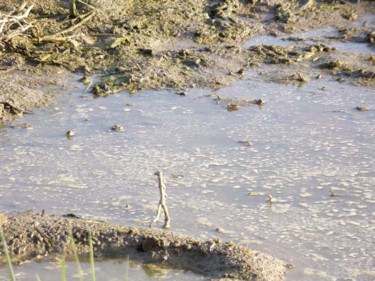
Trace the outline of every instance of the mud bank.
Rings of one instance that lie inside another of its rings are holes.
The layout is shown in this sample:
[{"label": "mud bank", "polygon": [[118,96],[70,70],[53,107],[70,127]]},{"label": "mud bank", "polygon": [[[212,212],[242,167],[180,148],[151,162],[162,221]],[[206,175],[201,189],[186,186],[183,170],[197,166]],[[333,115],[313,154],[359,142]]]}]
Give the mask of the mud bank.
[{"label": "mud bank", "polygon": [[[229,242],[223,242],[218,239],[207,241],[202,241],[186,237],[175,235],[169,232],[112,225],[101,222],[28,212],[14,215],[7,215],[0,212],[0,222],[4,231],[7,244],[14,263],[19,263],[32,260],[51,259],[70,254],[69,244],[70,240],[68,232],[71,228],[79,253],[83,255],[89,253],[88,238],[90,232],[92,236],[95,254],[106,257],[124,257],[128,255],[133,259],[141,260],[146,263],[163,263],[170,266],[193,271],[211,278],[222,280],[243,280],[274,281],[284,280],[287,268],[281,261],[268,255],[247,249]],[[0,261],[4,264],[4,256],[0,255]]]},{"label": "mud bank", "polygon": [[72,79],[72,74],[65,69],[48,66],[42,67],[34,67],[29,65],[25,65],[24,59],[17,55],[12,56],[2,57],[0,51],[0,127],[3,122],[10,121],[23,116],[25,114],[32,114],[34,108],[49,106],[55,99],[58,92],[63,90],[69,88],[68,82]]},{"label": "mud bank", "polygon": [[[256,1],[223,0],[215,1],[121,1],[117,0],[85,1],[77,0],[75,8],[71,6],[72,1],[43,0],[33,3],[9,0],[0,4],[0,93],[0,119],[7,120],[28,108],[45,103],[47,97],[40,92],[46,82],[39,80],[34,81],[35,71],[43,73],[52,80],[60,76],[57,72],[63,69],[80,73],[89,90],[95,95],[104,96],[124,90],[134,93],[144,89],[170,89],[178,91],[193,87],[206,87],[217,89],[228,85],[237,79],[247,70],[263,71],[263,66],[270,64],[276,69],[268,75],[274,81],[297,80],[304,83],[313,78],[328,74],[342,81],[347,80],[362,84],[375,84],[375,67],[373,55],[351,54],[311,42],[310,38],[292,37],[299,32],[330,26],[336,28],[338,33],[330,39],[345,42],[358,42],[373,45],[375,36],[371,26],[349,26],[363,15],[375,12],[375,6],[372,1],[284,1],[280,0]],[[244,41],[259,35],[281,36],[286,35],[304,45],[298,47],[260,46],[244,47]],[[18,76],[40,87],[33,94],[28,84],[19,86],[17,80],[9,79]],[[21,93],[25,95],[12,101],[6,92]],[[46,65],[53,66],[58,70],[50,72],[38,68]],[[90,80],[93,74],[100,78],[95,81]],[[19,72],[14,72],[15,64]]]}]

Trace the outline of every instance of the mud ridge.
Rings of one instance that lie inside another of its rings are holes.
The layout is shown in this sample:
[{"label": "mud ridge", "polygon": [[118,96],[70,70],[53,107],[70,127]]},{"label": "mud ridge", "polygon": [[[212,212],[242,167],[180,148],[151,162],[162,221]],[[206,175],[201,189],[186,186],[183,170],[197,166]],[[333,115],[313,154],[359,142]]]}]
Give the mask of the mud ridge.
[{"label": "mud ridge", "polygon": [[[60,256],[70,254],[69,242],[70,244],[69,232],[71,228],[79,254],[89,254],[88,237],[91,232],[94,248],[94,254],[106,257],[125,257],[129,255],[132,259],[136,259],[146,263],[162,263],[174,267],[192,271],[206,276],[210,279],[219,280],[243,280],[274,281],[285,280],[286,266],[283,262],[268,255],[236,245],[231,242],[223,242],[218,239],[203,241],[178,235],[165,231],[113,225],[102,222],[88,220],[35,213],[31,211],[12,215],[0,213],[0,224],[3,228],[7,244],[14,263],[56,258]],[[4,256],[0,253],[0,262],[4,263]]]}]

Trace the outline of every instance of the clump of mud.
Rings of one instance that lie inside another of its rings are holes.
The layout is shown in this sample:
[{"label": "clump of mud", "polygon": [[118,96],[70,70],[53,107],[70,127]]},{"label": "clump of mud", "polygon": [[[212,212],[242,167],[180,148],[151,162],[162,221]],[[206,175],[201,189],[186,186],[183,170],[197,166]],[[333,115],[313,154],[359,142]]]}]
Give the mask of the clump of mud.
[{"label": "clump of mud", "polygon": [[[29,212],[9,216],[0,212],[0,224],[3,228],[7,245],[14,262],[21,262],[31,260],[39,260],[45,258],[53,258],[71,254],[69,246],[70,242],[69,233],[71,229],[79,254],[89,254],[88,239],[91,233],[95,253],[105,257],[124,257],[128,255],[133,259],[138,259],[145,263],[162,263],[174,267],[191,270],[211,278],[230,280],[280,281],[285,279],[286,267],[281,261],[270,256],[235,245],[230,242],[223,242],[218,239],[207,241],[202,241],[186,237],[175,235],[169,232],[112,225],[101,222],[65,217],[60,217]],[[0,262],[4,264],[4,256],[0,255]]]}]

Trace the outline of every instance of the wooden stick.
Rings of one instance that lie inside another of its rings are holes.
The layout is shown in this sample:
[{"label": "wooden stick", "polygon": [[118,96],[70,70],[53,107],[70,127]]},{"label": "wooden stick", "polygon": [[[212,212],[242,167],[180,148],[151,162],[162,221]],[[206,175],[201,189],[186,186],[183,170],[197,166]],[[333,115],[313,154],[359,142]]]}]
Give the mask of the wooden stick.
[{"label": "wooden stick", "polygon": [[157,222],[160,216],[161,212],[162,208],[163,209],[165,217],[165,222],[163,228],[167,229],[170,228],[170,218],[167,206],[166,205],[166,200],[167,196],[166,191],[166,187],[163,180],[163,176],[162,171],[158,171],[154,173],[154,175],[158,176],[158,186],[160,193],[160,198],[156,217],[152,223],[150,225],[151,228],[153,224]]}]

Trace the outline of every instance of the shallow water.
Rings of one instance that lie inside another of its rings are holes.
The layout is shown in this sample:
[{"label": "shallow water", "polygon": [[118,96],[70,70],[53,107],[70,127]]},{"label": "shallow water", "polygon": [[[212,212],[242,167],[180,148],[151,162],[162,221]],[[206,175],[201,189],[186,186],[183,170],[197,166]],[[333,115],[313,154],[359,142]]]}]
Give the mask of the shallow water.
[{"label": "shallow water", "polygon": [[[365,43],[366,39],[364,34],[360,34],[359,38],[363,43],[340,40],[340,34],[338,29],[333,27],[326,27],[304,32],[297,33],[290,36],[282,36],[276,37],[269,35],[262,35],[256,36],[244,42],[243,47],[248,48],[252,46],[265,45],[274,45],[284,47],[295,45],[305,46],[307,44],[322,44],[335,49],[341,52],[354,53],[371,54],[375,54],[375,45],[371,44]],[[359,28],[364,25],[373,27],[375,28],[375,15],[368,15],[346,27],[349,28]]]},{"label": "shallow water", "polygon": [[[116,281],[131,280],[141,280],[145,281],[150,280],[160,280],[173,281],[178,280],[182,281],[199,280],[204,280],[202,277],[192,273],[174,269],[167,268],[163,266],[151,264],[143,264],[139,262],[133,261],[128,262],[123,260],[110,260],[105,262],[96,261],[94,265],[95,271],[95,276],[96,280]],[[15,276],[17,280],[37,280],[38,276],[42,280],[62,280],[62,266],[61,261],[51,262],[33,263],[14,267]],[[92,280],[91,268],[89,263],[80,262],[80,266],[83,274],[80,275],[75,262],[65,262],[65,272],[66,280],[82,280],[80,276],[83,276],[84,280]],[[3,268],[4,269],[0,269],[0,280],[9,280],[7,270]]]},{"label": "shallow water", "polygon": [[[221,237],[274,255],[295,265],[287,280],[339,280],[336,278],[351,278],[355,280],[372,280],[375,275],[374,247],[375,227],[374,191],[375,179],[375,134],[374,125],[375,109],[374,88],[355,87],[328,79],[312,81],[302,87],[262,82],[262,77],[255,73],[247,76],[231,87],[216,92],[222,97],[261,98],[267,102],[261,109],[257,106],[243,107],[238,111],[228,112],[225,107],[215,104],[210,91],[198,89],[188,91],[188,95],[183,97],[167,92],[144,91],[133,96],[124,93],[97,100],[81,96],[82,89],[78,88],[62,100],[56,108],[37,112],[13,123],[18,124],[26,122],[32,127],[28,129],[7,128],[0,131],[1,174],[0,179],[0,205],[7,211],[33,210],[56,214],[74,213],[86,217],[92,217],[120,224],[147,227],[154,216],[158,201],[158,192],[155,171],[160,168],[165,172],[169,206],[173,231],[202,238]],[[111,132],[110,127],[115,124],[123,125],[125,132]],[[70,140],[66,139],[65,132],[73,129],[77,134]],[[356,105],[367,105],[371,109],[363,112],[355,110]],[[245,146],[238,141],[251,141],[252,146]],[[275,202],[270,205],[267,201],[269,193]],[[331,197],[331,192],[338,196]]]},{"label": "shallow water", "polygon": [[[55,108],[37,111],[10,125],[27,124],[26,128],[0,128],[0,209],[10,212],[32,210],[56,214],[74,213],[81,216],[99,219],[124,225],[147,227],[154,217],[159,197],[156,178],[153,174],[158,169],[164,170],[173,231],[205,239],[220,237],[268,253],[295,265],[288,275],[288,280],[375,280],[375,191],[375,129],[375,89],[365,87],[357,87],[328,78],[310,81],[301,87],[265,82],[261,74],[254,72],[245,76],[232,86],[214,93],[209,90],[197,89],[188,90],[186,98],[170,92],[144,91],[133,96],[123,93],[95,100],[89,95],[82,95],[83,88],[79,83],[71,93],[62,95]],[[263,107],[253,106],[241,107],[239,111],[228,112],[224,106],[215,104],[213,94],[226,98],[263,99],[266,103]],[[117,262],[102,262],[99,266],[106,277],[109,271],[114,280],[123,276],[124,266]],[[373,48],[365,44],[332,42],[344,51],[373,52]],[[287,45],[293,42],[264,36],[251,39],[246,45],[273,44]],[[43,273],[47,263],[22,266],[17,269],[26,274]],[[338,31],[329,29],[307,36],[315,42],[324,42],[324,36],[334,36]],[[172,271],[167,280],[192,280],[190,273]],[[136,270],[136,280],[150,280],[142,270]],[[113,132],[109,129],[115,124],[123,125],[124,132]],[[77,134],[69,141],[64,134],[73,129]],[[354,108],[360,105],[369,107],[368,111],[358,111]],[[274,203],[267,202],[270,194]],[[374,23],[372,16],[366,20]]]}]

